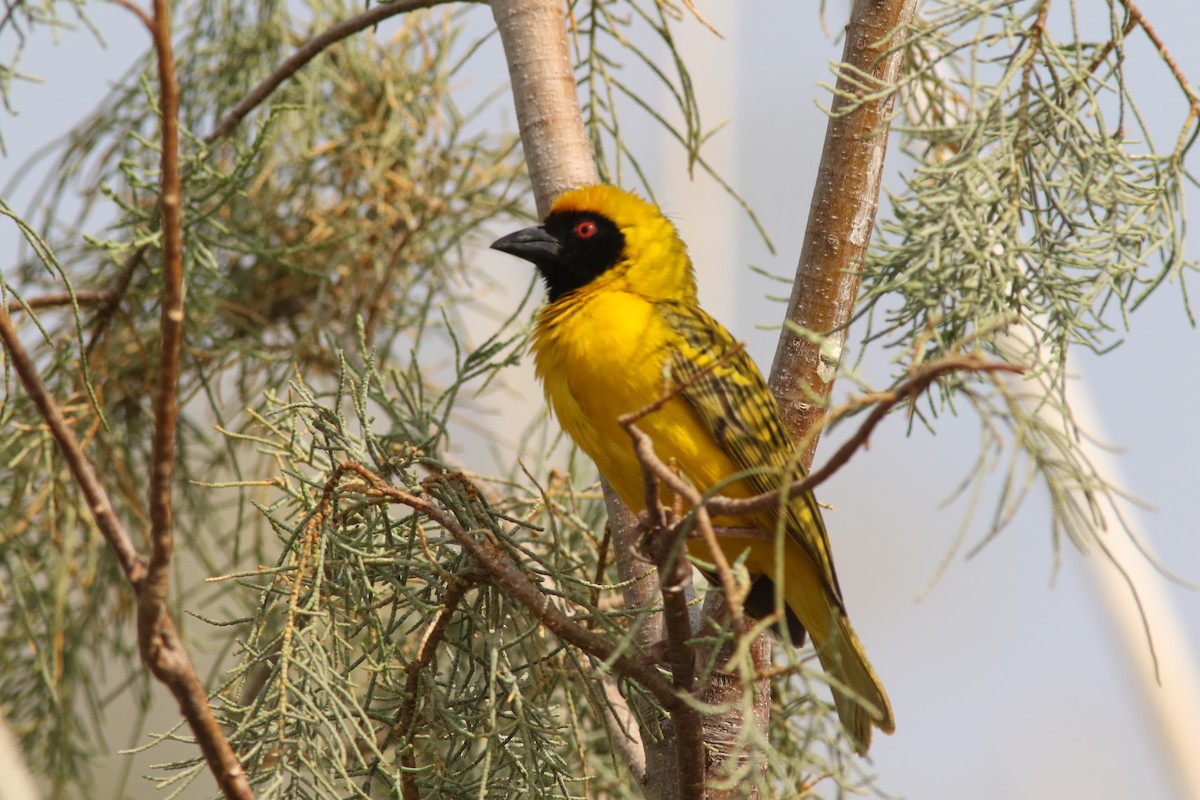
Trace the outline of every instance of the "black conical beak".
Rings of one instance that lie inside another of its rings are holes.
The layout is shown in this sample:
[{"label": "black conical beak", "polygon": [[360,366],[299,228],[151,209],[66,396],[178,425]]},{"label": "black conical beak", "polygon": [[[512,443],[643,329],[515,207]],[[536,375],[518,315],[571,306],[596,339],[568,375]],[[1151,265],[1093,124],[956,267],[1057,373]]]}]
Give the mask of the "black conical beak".
[{"label": "black conical beak", "polygon": [[514,232],[499,239],[491,244],[491,248],[514,255],[536,264],[559,263],[563,254],[563,247],[560,241],[539,225]]}]

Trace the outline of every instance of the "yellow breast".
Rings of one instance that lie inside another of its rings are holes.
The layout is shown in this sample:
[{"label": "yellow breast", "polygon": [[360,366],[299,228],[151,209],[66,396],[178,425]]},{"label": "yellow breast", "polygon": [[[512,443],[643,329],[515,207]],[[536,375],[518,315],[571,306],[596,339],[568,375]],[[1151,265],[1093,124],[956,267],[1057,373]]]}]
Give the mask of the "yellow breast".
[{"label": "yellow breast", "polygon": [[[593,461],[626,505],[636,510],[645,508],[642,476],[630,439],[618,421],[621,416],[642,409],[667,393],[672,384],[666,365],[677,338],[650,301],[636,294],[620,291],[589,292],[585,289],[544,308],[539,317],[531,346],[548,401],[564,430]],[[674,460],[687,479],[702,491],[739,470],[731,459],[719,448],[685,400],[675,397],[661,409],[639,421],[638,427],[651,437],[660,460]]]}]

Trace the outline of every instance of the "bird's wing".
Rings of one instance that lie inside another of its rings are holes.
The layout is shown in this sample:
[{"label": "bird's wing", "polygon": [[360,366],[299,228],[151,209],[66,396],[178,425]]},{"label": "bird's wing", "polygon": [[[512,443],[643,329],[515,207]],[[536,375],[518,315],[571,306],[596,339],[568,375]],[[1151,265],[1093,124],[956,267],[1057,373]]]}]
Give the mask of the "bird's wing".
[{"label": "bird's wing", "polygon": [[[782,470],[789,467],[794,447],[785,429],[775,400],[755,363],[721,324],[696,306],[674,305],[664,310],[668,323],[680,336],[679,345],[670,350],[670,364],[673,381],[681,387],[680,392],[719,447],[742,469],[748,470],[765,466],[775,469],[758,472],[745,480],[757,494],[779,489]],[[789,503],[785,528],[790,538],[800,546],[825,580],[830,597],[841,603],[841,592],[831,558],[828,538],[814,494],[807,492]],[[803,468],[792,463],[797,477],[803,476]]]}]

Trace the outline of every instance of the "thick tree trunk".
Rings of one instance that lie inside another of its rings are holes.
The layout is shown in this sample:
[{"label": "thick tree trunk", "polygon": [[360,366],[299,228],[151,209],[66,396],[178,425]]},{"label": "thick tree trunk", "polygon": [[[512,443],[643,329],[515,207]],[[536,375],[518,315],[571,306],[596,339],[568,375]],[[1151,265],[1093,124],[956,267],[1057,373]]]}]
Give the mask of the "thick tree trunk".
[{"label": "thick tree trunk", "polygon": [[769,382],[780,406],[784,421],[795,442],[807,442],[801,463],[809,469],[819,436],[808,434],[821,419],[835,379],[860,284],[861,264],[867,251],[876,214],[894,92],[864,101],[860,97],[896,81],[903,62],[903,48],[896,45],[896,37],[912,20],[917,0],[856,0],[846,32],[843,61],[856,71],[854,81],[848,80],[846,71],[839,75],[801,253],[785,320],[797,326],[825,335],[824,343],[816,343],[785,326],[778,343]]}]

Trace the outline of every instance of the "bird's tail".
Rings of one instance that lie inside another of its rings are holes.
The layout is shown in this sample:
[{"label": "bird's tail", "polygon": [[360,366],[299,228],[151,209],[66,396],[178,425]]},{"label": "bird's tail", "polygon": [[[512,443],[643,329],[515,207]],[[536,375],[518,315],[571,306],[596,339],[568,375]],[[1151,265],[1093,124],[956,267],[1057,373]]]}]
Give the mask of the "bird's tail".
[{"label": "bird's tail", "polygon": [[873,725],[890,734],[895,728],[892,709],[882,683],[868,661],[860,641],[844,612],[832,607],[831,612],[836,618],[836,624],[830,626],[826,636],[818,638],[818,632],[810,630],[823,668],[836,685],[831,686],[837,711],[844,727],[853,738],[859,753],[865,754],[870,744]]}]

